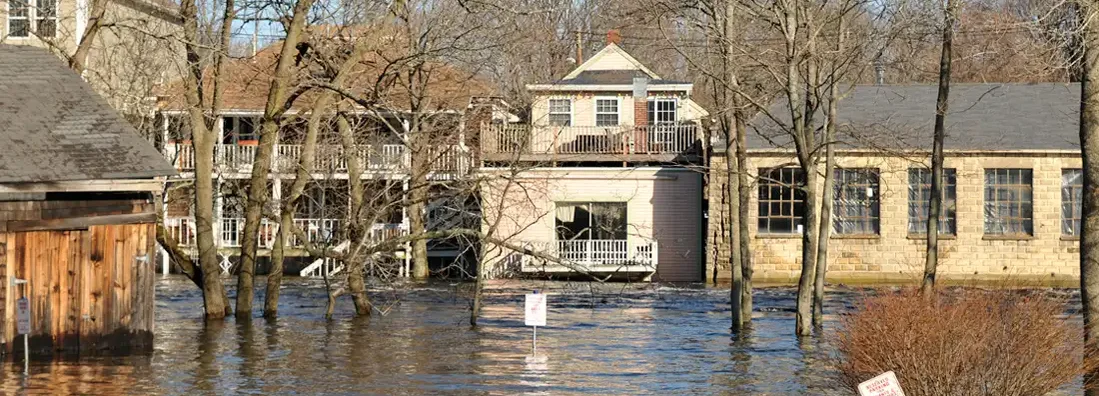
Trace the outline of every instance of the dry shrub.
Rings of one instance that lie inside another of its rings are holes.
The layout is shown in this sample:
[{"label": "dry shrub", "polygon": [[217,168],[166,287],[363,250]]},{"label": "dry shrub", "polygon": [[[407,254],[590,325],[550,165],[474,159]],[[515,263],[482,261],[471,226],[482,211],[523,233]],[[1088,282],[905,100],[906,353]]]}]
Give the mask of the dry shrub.
[{"label": "dry shrub", "polygon": [[907,396],[972,395],[1043,395],[1077,379],[1088,368],[1082,363],[1083,350],[1082,331],[1078,319],[1065,316],[1065,301],[1023,292],[956,290],[927,297],[910,290],[864,298],[856,304],[854,311],[842,318],[835,338],[840,382],[854,390],[859,383],[891,369],[895,372]]}]

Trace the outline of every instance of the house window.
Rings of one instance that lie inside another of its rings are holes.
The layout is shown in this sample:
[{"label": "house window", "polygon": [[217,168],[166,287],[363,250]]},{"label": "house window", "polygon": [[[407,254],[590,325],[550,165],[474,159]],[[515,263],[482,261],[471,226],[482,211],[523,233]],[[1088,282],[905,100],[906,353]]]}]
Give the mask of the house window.
[{"label": "house window", "polygon": [[8,37],[29,37],[32,33],[40,37],[51,38],[56,37],[57,17],[57,0],[9,0],[8,5]]},{"label": "house window", "polygon": [[556,126],[570,126],[572,113],[571,104],[572,103],[570,99],[549,99],[549,124]]},{"label": "house window", "polygon": [[[931,196],[931,183],[932,173],[930,169],[922,168],[910,168],[908,174],[909,183],[908,230],[909,234],[927,234],[927,221],[929,214],[929,207]],[[945,235],[954,235],[956,231],[956,170],[951,168],[943,169],[942,198],[938,223],[938,233]]]},{"label": "house window", "polygon": [[1032,169],[986,169],[985,174],[986,183],[985,190],[985,233],[997,235],[1032,235],[1033,231]]},{"label": "house window", "polygon": [[653,124],[672,124],[677,121],[676,110],[676,99],[656,99],[648,102],[648,120]]},{"label": "house window", "polygon": [[244,116],[231,116],[223,118],[224,134],[224,144],[233,144],[242,141],[251,141],[258,140],[257,122],[257,118]]},{"label": "house window", "polygon": [[877,169],[835,169],[834,176],[833,230],[836,234],[847,235],[862,235],[878,234],[880,230],[880,194],[879,177]]},{"label": "house window", "polygon": [[805,195],[802,189],[805,183],[804,173],[798,168],[773,168],[761,170],[758,185],[758,206],[759,210],[758,219],[758,232],[762,234],[789,234],[802,232],[804,224]]},{"label": "house window", "polygon": [[1081,169],[1063,169],[1062,174],[1061,202],[1062,208],[1062,234],[1068,236],[1080,236],[1081,232],[1083,181],[1083,174]]},{"label": "house window", "polygon": [[619,103],[618,99],[596,99],[596,126],[614,126],[619,125]]},{"label": "house window", "polygon": [[627,240],[626,211],[627,205],[623,202],[557,202],[556,207],[556,236],[559,241],[582,240]]}]

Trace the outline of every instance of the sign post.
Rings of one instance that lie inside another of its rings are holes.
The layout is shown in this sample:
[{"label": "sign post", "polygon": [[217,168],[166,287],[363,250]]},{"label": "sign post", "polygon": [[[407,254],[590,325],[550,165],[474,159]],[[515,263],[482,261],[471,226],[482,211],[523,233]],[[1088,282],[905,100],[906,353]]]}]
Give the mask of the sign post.
[{"label": "sign post", "polygon": [[537,356],[537,326],[546,326],[546,295],[535,291],[531,294],[527,294],[525,301],[525,325],[533,327],[532,352],[532,356]]},{"label": "sign post", "polygon": [[29,335],[31,332],[31,325],[29,300],[26,296],[28,280],[11,277],[11,285],[23,285],[25,293],[23,297],[19,298],[16,302],[17,330],[17,334],[22,334],[24,339],[24,374],[29,376]]},{"label": "sign post", "polygon": [[873,378],[859,384],[858,388],[860,396],[905,396],[893,371],[888,371]]}]

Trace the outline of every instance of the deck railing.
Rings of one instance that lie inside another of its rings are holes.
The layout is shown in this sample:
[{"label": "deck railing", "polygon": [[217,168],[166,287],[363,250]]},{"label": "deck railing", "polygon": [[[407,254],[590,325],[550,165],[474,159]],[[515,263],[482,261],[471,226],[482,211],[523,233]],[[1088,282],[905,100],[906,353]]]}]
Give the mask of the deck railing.
[{"label": "deck railing", "polygon": [[[304,232],[309,242],[319,244],[336,242],[341,239],[341,232],[342,219],[294,218],[292,223]],[[180,246],[189,247],[195,246],[197,233],[195,225],[195,219],[190,217],[165,218],[164,222],[168,232],[177,242]],[[241,246],[243,235],[245,219],[237,217],[221,218],[217,242],[220,247],[236,248]],[[372,241],[376,242],[408,235],[409,231],[408,225],[403,223],[378,223],[371,226],[368,232]],[[258,244],[261,249],[268,249],[274,246],[278,228],[278,224],[267,219],[261,219]],[[298,236],[293,234],[288,236],[288,247],[302,247],[304,244]]]},{"label": "deck railing", "polygon": [[683,154],[695,152],[700,148],[697,124],[664,124],[641,126],[624,125],[610,126],[538,126],[510,124],[508,125],[486,125],[483,130],[488,131],[482,137],[482,151],[487,154],[531,154],[554,155],[596,154]]},{"label": "deck railing", "polygon": [[[363,145],[358,147],[358,157],[363,170],[369,172],[407,172],[410,166],[410,155],[406,146],[399,144]],[[447,145],[431,148],[425,152],[432,172],[452,174],[457,173],[465,173],[470,170],[471,156],[468,150],[458,145]],[[222,172],[250,172],[258,146],[223,144],[215,146],[215,169]],[[347,162],[342,145],[318,145],[314,156],[313,171],[317,173],[327,173],[344,174],[348,172]],[[294,144],[278,144],[275,148],[272,164],[274,172],[294,173],[299,165],[302,146]],[[165,147],[165,156],[181,171],[195,171],[195,153],[190,143],[171,143]]]},{"label": "deck railing", "polygon": [[547,256],[553,260],[530,256],[525,257],[523,264],[523,271],[571,271],[575,268],[583,268],[590,271],[603,272],[655,271],[658,261],[657,241],[631,240],[563,240],[552,242],[529,242],[524,245],[532,250]]}]

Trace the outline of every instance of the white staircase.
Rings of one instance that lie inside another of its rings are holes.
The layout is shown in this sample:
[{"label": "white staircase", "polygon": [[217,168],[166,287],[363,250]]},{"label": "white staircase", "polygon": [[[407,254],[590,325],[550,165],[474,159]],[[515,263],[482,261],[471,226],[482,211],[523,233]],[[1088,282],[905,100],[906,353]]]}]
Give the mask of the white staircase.
[{"label": "white staircase", "polygon": [[[345,265],[340,261],[330,258],[325,257],[316,260],[308,266],[302,269],[299,274],[302,277],[320,278],[329,277],[337,274],[345,269]],[[350,246],[350,241],[346,241],[333,248],[338,252],[343,252]]]}]

